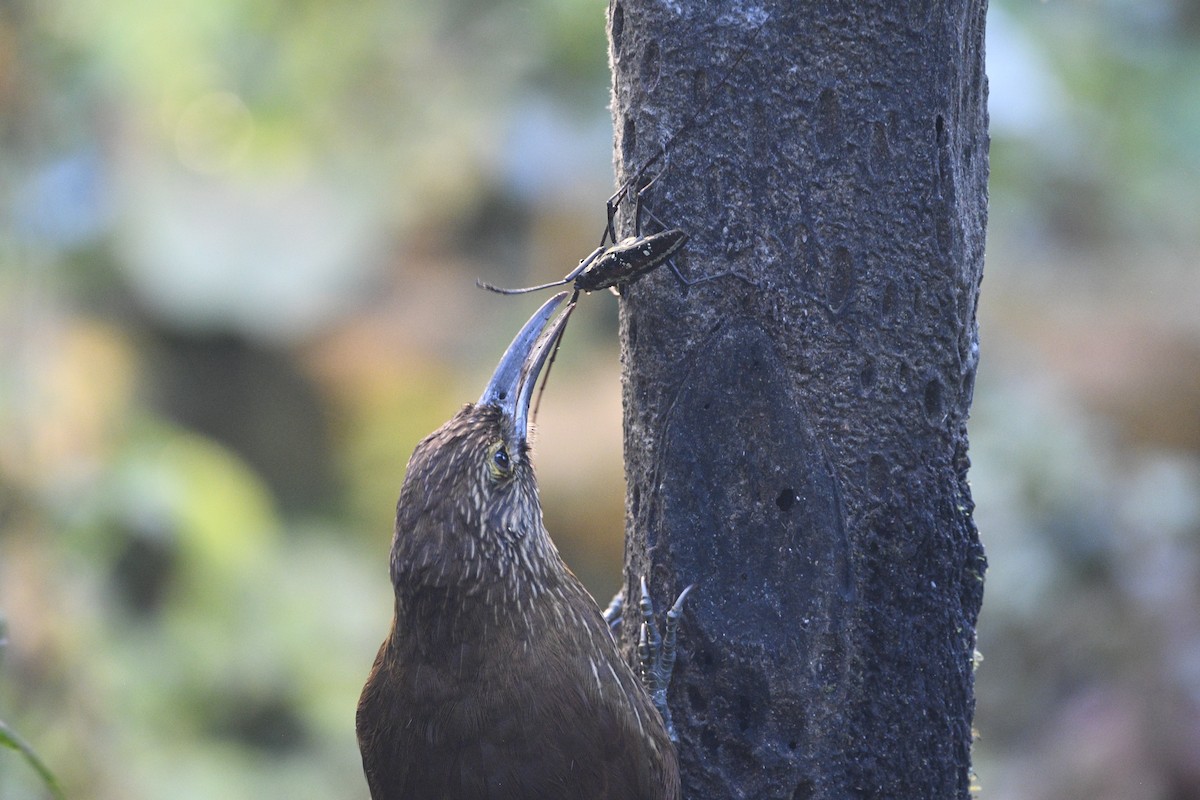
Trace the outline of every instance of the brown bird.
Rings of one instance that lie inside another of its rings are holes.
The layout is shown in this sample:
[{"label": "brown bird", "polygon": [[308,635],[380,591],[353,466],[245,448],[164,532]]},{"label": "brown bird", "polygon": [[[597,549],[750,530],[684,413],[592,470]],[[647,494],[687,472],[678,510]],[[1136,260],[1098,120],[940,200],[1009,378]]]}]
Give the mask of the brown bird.
[{"label": "brown bird", "polygon": [[[547,328],[566,292],[543,304],[511,343],[478,403],[469,404],[415,447],[401,488],[389,567],[396,599],[392,629],[380,649],[358,704],[357,733],[372,800],[679,800],[680,788],[676,752],[655,703],[620,653],[597,604],[562,561],[545,528],[527,438],[529,404],[534,384],[574,305]],[[660,663],[648,664],[642,657],[661,690]],[[673,657],[664,641],[659,661]]]}]

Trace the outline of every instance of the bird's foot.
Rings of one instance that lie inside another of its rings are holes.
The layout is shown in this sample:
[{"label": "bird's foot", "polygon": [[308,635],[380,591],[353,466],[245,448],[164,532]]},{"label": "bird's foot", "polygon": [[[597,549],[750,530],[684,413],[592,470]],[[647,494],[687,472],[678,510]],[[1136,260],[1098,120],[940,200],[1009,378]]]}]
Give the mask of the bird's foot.
[{"label": "bird's foot", "polygon": [[[667,694],[676,658],[676,649],[679,619],[682,614],[685,599],[695,585],[690,585],[683,590],[667,613],[661,636],[654,618],[653,605],[645,578],[641,577],[641,596],[639,604],[642,618],[637,645],[639,676],[645,689],[662,718],[671,740],[678,741],[667,702]],[[617,627],[621,624],[625,606],[625,595],[623,589],[613,597],[602,616],[615,636]]]},{"label": "bird's foot", "polygon": [[621,589],[612,599],[609,605],[602,613],[603,618],[610,630],[615,637],[617,627],[620,625],[624,607],[624,589]]},{"label": "bird's foot", "polygon": [[655,622],[653,606],[646,580],[642,576],[640,608],[642,619],[638,640],[637,651],[642,682],[662,718],[670,739],[674,742],[677,738],[667,702],[667,694],[676,658],[677,630],[685,599],[695,585],[690,585],[682,591],[666,614],[661,637]]}]

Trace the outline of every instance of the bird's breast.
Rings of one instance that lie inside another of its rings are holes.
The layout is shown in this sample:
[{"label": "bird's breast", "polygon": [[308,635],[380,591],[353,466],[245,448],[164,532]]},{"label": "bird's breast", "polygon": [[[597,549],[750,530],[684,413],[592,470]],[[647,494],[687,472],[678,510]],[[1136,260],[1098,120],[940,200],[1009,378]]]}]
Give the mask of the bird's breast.
[{"label": "bird's breast", "polygon": [[[632,798],[661,796],[641,792],[656,782],[650,773],[673,755],[658,720],[601,623],[583,616],[598,611],[546,598],[496,613],[468,604],[453,607],[428,596],[402,610],[364,691],[358,716],[367,776],[405,785],[409,797],[503,798],[508,797]],[[387,720],[380,735],[362,731],[363,720]]]}]

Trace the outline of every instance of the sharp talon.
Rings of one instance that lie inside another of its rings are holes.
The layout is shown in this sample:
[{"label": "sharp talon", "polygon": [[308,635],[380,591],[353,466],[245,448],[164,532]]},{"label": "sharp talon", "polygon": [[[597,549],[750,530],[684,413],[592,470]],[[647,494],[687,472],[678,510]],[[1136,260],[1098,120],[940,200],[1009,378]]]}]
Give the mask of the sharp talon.
[{"label": "sharp talon", "polygon": [[681,615],[685,600],[688,595],[696,586],[696,584],[689,584],[680,594],[670,609],[667,613],[668,620],[676,619]]},{"label": "sharp talon", "polygon": [[653,605],[645,576],[640,579],[641,596],[639,604],[642,617],[636,650],[642,683],[663,720],[669,736],[673,742],[677,739],[667,702],[667,694],[676,658],[677,632],[686,599],[696,584],[688,585],[680,594],[665,615],[662,634],[660,635],[654,619]]}]

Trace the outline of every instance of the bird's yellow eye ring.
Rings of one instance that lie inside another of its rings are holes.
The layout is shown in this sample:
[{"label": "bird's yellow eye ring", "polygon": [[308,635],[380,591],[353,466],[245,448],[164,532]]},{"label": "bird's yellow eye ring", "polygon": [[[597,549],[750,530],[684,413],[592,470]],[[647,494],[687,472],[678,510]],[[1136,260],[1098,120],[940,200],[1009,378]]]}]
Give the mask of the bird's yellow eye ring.
[{"label": "bird's yellow eye ring", "polygon": [[506,477],[511,474],[512,468],[511,458],[503,441],[497,441],[491,445],[489,449],[488,462],[489,469],[493,476],[497,478],[501,478]]}]

